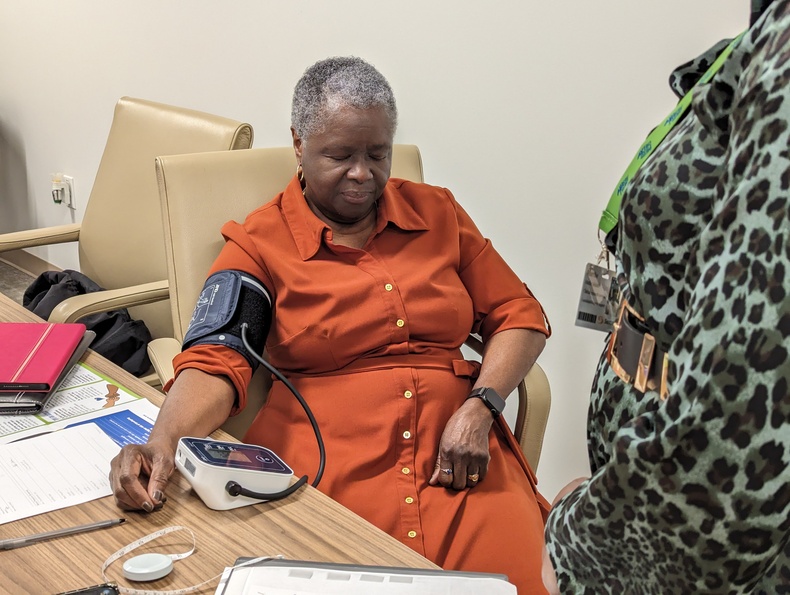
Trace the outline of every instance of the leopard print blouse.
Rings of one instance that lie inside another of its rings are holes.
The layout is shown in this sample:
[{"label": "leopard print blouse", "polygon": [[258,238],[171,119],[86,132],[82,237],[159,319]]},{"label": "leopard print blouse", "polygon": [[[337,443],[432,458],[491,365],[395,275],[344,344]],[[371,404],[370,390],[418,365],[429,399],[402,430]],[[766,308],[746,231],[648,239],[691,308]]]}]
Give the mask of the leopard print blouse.
[{"label": "leopard print blouse", "polygon": [[[775,0],[756,7],[758,18],[712,81],[696,89],[691,109],[638,172],[621,204],[617,251],[624,282],[661,348],[669,354],[669,397],[662,403],[655,392],[640,393],[617,379],[602,356],[592,390],[588,440],[592,477],[554,506],[546,528],[547,546],[563,593],[766,593],[790,593],[790,238],[790,1]],[[723,42],[674,73],[670,83],[680,95],[690,88],[728,42]]]}]

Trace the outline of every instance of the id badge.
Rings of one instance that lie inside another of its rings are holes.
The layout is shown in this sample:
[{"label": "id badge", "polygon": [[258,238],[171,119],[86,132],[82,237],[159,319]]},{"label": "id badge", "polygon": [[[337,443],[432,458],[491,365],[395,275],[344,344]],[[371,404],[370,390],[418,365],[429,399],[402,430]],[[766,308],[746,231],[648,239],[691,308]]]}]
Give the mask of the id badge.
[{"label": "id badge", "polygon": [[611,331],[616,318],[618,305],[620,300],[620,291],[615,272],[592,263],[588,263],[585,268],[575,325],[586,328],[607,332]]}]

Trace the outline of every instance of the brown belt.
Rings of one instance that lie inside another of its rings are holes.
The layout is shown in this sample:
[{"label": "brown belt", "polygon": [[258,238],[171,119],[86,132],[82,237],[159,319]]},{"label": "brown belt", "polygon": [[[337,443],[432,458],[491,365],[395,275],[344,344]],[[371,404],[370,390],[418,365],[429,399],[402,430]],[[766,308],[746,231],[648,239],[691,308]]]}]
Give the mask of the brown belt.
[{"label": "brown belt", "polygon": [[624,296],[621,302],[617,319],[610,337],[607,353],[607,359],[613,371],[624,381],[632,385],[643,394],[647,390],[658,390],[660,398],[664,400],[667,395],[667,377],[668,359],[665,353],[656,347],[656,340],[646,329],[643,318],[630,306]]}]

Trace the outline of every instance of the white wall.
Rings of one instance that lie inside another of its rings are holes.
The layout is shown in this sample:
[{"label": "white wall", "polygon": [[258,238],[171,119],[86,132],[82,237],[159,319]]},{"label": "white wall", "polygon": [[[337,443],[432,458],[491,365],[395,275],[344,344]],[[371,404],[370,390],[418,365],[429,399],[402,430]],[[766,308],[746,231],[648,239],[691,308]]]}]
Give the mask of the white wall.
[{"label": "white wall", "polygon": [[[586,472],[585,417],[590,384],[604,334],[573,327],[584,264],[598,254],[596,223],[614,185],[648,130],[671,109],[674,101],[665,82],[671,70],[721,38],[737,34],[748,22],[749,3],[745,0],[553,0],[549,2],[442,0],[361,1],[185,0],[69,0],[0,0],[0,232],[80,220],[104,145],[115,101],[124,94],[206,111],[250,122],[254,126],[256,147],[289,144],[289,101],[294,83],[309,64],[331,55],[360,55],[376,65],[390,80],[399,103],[400,121],[396,142],[417,143],[422,151],[427,182],[448,186],[547,308],[555,333],[541,359],[553,386],[553,407],[539,473],[541,488],[550,500],[563,483]],[[79,208],[74,216],[50,201],[50,172],[74,175]],[[63,246],[32,252],[59,267],[77,267],[76,248]]]}]

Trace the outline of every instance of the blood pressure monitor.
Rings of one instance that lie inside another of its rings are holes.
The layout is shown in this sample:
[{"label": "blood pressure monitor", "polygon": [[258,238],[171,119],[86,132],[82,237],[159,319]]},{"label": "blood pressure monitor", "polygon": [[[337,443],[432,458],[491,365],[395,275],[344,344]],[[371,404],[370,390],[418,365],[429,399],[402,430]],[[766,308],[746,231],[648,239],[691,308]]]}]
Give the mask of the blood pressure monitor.
[{"label": "blood pressure monitor", "polygon": [[[273,452],[260,446],[189,437],[179,439],[175,460],[176,466],[198,495],[209,508],[216,510],[225,510],[258,503],[268,495],[275,497],[290,486],[293,471]],[[252,492],[258,493],[257,497],[249,497],[243,494]]]}]

